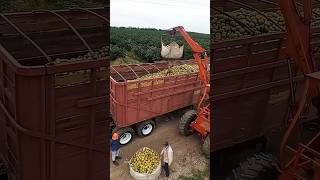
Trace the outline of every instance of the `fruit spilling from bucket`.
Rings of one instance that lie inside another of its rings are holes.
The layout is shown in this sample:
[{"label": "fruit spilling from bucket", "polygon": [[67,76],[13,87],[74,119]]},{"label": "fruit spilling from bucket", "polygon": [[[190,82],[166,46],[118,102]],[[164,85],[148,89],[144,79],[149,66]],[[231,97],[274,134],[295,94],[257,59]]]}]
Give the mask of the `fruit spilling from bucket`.
[{"label": "fruit spilling from bucket", "polygon": [[141,149],[135,153],[131,159],[130,164],[133,170],[139,173],[146,173],[150,174],[159,166],[160,162],[160,155],[155,151],[151,149],[146,147],[146,148]]}]

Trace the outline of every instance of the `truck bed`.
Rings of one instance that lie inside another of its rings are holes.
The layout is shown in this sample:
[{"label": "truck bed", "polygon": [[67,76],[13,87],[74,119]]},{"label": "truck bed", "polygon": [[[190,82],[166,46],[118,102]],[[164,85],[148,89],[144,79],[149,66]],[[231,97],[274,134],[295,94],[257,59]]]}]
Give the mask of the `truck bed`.
[{"label": "truck bed", "polygon": [[[212,68],[211,77],[211,82],[213,89],[211,95],[211,104],[213,104],[213,121],[212,125],[214,140],[211,144],[211,149],[215,151],[236,145],[259,137],[271,135],[281,130],[284,121],[288,119],[288,113],[291,106],[289,101],[295,97],[297,103],[300,96],[299,92],[303,78],[301,74],[285,53],[285,33],[279,32],[233,40],[214,42],[211,45]],[[313,58],[315,65],[319,59],[319,54],[317,48],[320,44],[320,29],[313,29],[311,40],[313,52]],[[214,6],[226,11],[233,10],[245,7],[226,1],[211,1]],[[265,4],[256,0],[248,0],[243,3],[260,10],[270,11],[278,9],[274,6]],[[311,119],[317,116],[314,108],[312,106],[306,115],[306,119]],[[212,9],[212,14],[218,12]],[[290,83],[292,83],[294,88],[291,88]]]},{"label": "truck bed", "polygon": [[[155,63],[151,64],[147,63],[146,64],[134,65],[122,65],[112,66],[110,72],[110,110],[114,121],[117,127],[127,127],[143,121],[152,119],[158,116],[163,115],[176,110],[190,106],[196,103],[199,97],[201,86],[200,81],[198,78],[198,73],[184,74],[186,75],[169,76],[162,78],[158,78],[143,80],[133,80],[149,73],[152,73],[167,69],[168,65],[167,63]],[[194,60],[182,60],[177,63],[179,64],[194,64]]]}]

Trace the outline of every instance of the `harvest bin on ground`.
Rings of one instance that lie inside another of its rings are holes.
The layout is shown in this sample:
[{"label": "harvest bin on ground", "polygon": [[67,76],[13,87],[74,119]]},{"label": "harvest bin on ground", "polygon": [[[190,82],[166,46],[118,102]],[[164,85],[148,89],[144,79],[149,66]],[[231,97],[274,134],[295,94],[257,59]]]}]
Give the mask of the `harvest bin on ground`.
[{"label": "harvest bin on ground", "polygon": [[87,62],[76,62],[56,64],[48,64],[48,59],[76,57],[92,50],[108,45],[108,20],[109,8],[62,11],[46,11],[30,13],[20,13],[10,14],[0,17],[0,159],[8,168],[9,178],[23,180],[68,180],[72,179],[85,180],[91,179],[98,180],[104,180],[108,178],[107,170],[106,147],[108,127],[108,118],[109,110],[108,106],[109,94],[107,86],[110,80],[106,76],[106,70],[108,66],[108,59],[94,60]]},{"label": "harvest bin on ground", "polygon": [[[122,65],[112,66],[110,70],[110,111],[117,130],[119,131],[123,138],[120,139],[121,144],[126,144],[130,142],[135,131],[138,135],[143,136],[149,135],[155,129],[155,123],[154,118],[196,104],[199,99],[200,91],[202,88],[198,77],[198,73],[194,73],[156,78],[141,80],[134,80],[144,75],[161,71],[168,68],[168,63],[157,63],[147,64],[131,65]],[[175,63],[180,64],[186,64],[195,65],[194,60],[182,60]]]}]

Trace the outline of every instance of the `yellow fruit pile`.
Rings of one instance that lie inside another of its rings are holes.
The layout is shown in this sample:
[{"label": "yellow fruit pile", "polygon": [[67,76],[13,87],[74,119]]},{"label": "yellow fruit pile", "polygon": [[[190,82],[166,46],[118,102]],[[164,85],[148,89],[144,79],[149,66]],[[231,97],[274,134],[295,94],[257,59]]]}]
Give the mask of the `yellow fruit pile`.
[{"label": "yellow fruit pile", "polygon": [[82,61],[89,61],[103,59],[107,59],[109,55],[109,48],[108,46],[104,46],[99,49],[92,52],[89,52],[81,56],[76,57],[68,59],[63,58],[59,58],[55,59],[54,64],[69,63],[77,62]]},{"label": "yellow fruit pile", "polygon": [[[160,78],[168,76],[173,76],[187,74],[194,73],[198,72],[198,65],[196,64],[182,64],[184,65],[180,65],[172,66],[172,67],[155,73],[147,74],[137,79],[138,80],[143,80],[156,78]],[[209,71],[210,67],[210,65],[208,68]]]},{"label": "yellow fruit pile", "polygon": [[135,153],[130,162],[130,166],[131,166],[133,170],[139,173],[146,173],[150,174],[157,168],[160,163],[160,157],[158,153],[153,150],[149,148],[143,148]]}]

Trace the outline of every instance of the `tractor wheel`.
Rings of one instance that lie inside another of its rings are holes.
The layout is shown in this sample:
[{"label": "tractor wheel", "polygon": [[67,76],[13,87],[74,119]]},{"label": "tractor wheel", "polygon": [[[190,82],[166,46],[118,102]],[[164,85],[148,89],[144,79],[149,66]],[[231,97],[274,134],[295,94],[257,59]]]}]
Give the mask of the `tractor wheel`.
[{"label": "tractor wheel", "polygon": [[229,180],[277,180],[281,173],[277,170],[277,166],[273,156],[269,154],[260,153],[256,155],[252,157],[251,157],[244,162],[239,164],[241,165],[240,166],[232,171],[232,175],[226,179]]},{"label": "tractor wheel", "polygon": [[119,137],[119,141],[120,145],[125,145],[131,142],[133,138],[135,133],[133,129],[130,127],[126,127],[128,128],[123,128],[117,129],[119,128],[114,129],[113,132],[117,132]]},{"label": "tractor wheel", "polygon": [[155,127],[155,122],[151,120],[147,120],[149,121],[144,121],[136,125],[138,126],[135,127],[136,133],[139,135],[137,136],[144,137],[149,135],[154,131]]},{"label": "tractor wheel", "polygon": [[187,136],[187,135],[191,135],[193,132],[194,131],[190,128],[190,124],[194,121],[196,120],[197,116],[197,114],[195,110],[190,110],[186,112],[181,118],[179,124],[179,130],[181,134]]},{"label": "tractor wheel", "polygon": [[206,157],[206,158],[210,158],[210,136],[208,135],[205,140],[202,146],[202,150]]}]

